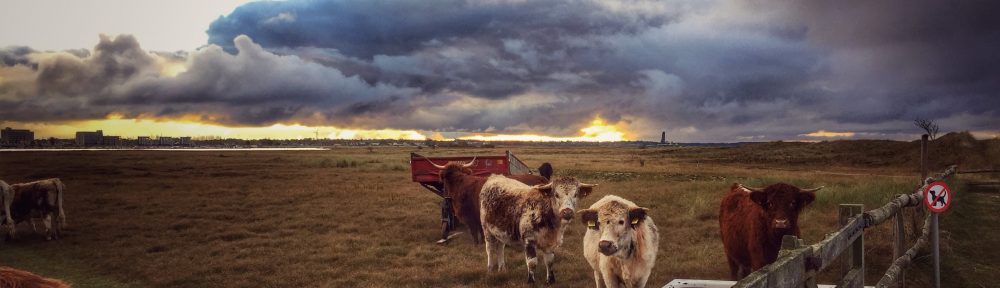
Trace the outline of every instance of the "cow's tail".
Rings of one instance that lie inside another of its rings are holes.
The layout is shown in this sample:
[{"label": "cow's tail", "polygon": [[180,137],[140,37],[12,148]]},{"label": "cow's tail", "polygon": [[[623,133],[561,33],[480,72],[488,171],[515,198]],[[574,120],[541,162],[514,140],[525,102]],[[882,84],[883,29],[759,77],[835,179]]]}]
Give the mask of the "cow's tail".
[{"label": "cow's tail", "polygon": [[66,218],[63,206],[63,202],[64,194],[65,187],[62,181],[56,178],[57,194],[57,199],[59,227],[60,229],[64,229],[66,225]]}]

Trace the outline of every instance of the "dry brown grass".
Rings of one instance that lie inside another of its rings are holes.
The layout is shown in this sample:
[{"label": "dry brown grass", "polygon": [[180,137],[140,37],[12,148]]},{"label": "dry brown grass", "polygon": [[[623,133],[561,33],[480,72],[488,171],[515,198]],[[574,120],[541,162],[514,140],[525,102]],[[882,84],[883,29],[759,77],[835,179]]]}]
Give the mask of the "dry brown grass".
[{"label": "dry brown grass", "polygon": [[[65,239],[46,243],[25,224],[19,225],[20,239],[0,245],[0,263],[68,280],[80,287],[312,287],[439,287],[446,286],[493,287],[524,287],[524,256],[518,248],[507,250],[508,273],[486,274],[484,247],[473,245],[466,233],[445,246],[433,245],[439,234],[439,198],[410,181],[407,148],[380,148],[371,153],[366,149],[341,148],[328,151],[264,152],[171,152],[137,151],[84,152],[0,152],[0,179],[13,183],[48,177],[61,177],[67,186],[66,207],[69,225]],[[718,234],[717,203],[732,181],[755,185],[783,181],[802,186],[828,186],[803,216],[803,237],[812,244],[835,229],[838,203],[862,203],[869,209],[911,188],[917,177],[904,166],[865,168],[800,164],[766,169],[742,163],[730,164],[673,156],[678,153],[727,153],[720,149],[553,148],[517,148],[514,152],[531,166],[552,161],[558,175],[572,175],[601,185],[580,204],[585,207],[607,194],[618,194],[652,210],[649,214],[661,228],[660,256],[649,282],[655,288],[675,278],[724,279],[728,274]],[[557,258],[557,285],[563,288],[592,286],[592,274],[580,252],[584,227],[571,226]],[[888,263],[890,233],[887,226],[866,232],[868,279],[875,279]],[[503,149],[421,150],[422,155],[500,154]],[[821,171],[831,171],[874,175],[827,174]],[[646,160],[641,168],[635,159]],[[926,281],[921,275],[912,281]]]}]

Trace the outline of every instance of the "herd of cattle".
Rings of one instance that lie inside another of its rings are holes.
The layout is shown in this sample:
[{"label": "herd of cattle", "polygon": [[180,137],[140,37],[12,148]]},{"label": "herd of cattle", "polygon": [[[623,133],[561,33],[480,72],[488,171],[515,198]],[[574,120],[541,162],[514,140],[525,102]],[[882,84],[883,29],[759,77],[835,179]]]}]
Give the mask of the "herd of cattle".
[{"label": "herd of cattle", "polygon": [[[546,283],[555,283],[553,267],[556,249],[561,246],[564,234],[576,214],[587,229],[583,239],[583,254],[593,270],[597,287],[644,287],[654,265],[658,250],[659,232],[647,209],[616,195],[605,196],[587,209],[576,211],[578,201],[590,194],[597,185],[584,183],[572,177],[552,177],[552,167],[547,162],[539,169],[542,175],[492,175],[488,177],[476,176],[471,171],[474,161],[467,163],[453,162],[441,165],[430,162],[440,170],[440,179],[452,200],[452,211],[469,229],[474,243],[485,243],[488,271],[504,271],[504,248],[509,245],[523,246],[528,270],[528,282],[534,282],[539,253],[546,269]],[[802,189],[781,182],[762,188],[753,188],[734,183],[721,202],[719,215],[720,231],[733,281],[775,261],[783,235],[801,236],[798,224],[798,214],[815,199],[815,192],[822,188]],[[58,238],[66,223],[63,202],[65,186],[58,178],[10,185],[0,180],[0,206],[2,210],[0,227],[7,230],[7,239],[14,238],[16,224],[29,220],[37,233],[36,220],[43,221],[47,241]],[[17,271],[1,270],[4,279],[12,279]]]},{"label": "herd of cattle", "polygon": [[[485,243],[487,271],[502,271],[504,267],[504,246],[517,245],[524,248],[529,283],[535,281],[535,271],[540,253],[546,270],[546,283],[555,283],[553,267],[555,250],[562,245],[564,232],[576,214],[587,228],[583,240],[583,254],[593,270],[596,287],[644,287],[654,265],[658,250],[659,232],[647,209],[619,196],[607,195],[586,209],[576,210],[578,200],[588,196],[597,185],[583,183],[572,177],[552,177],[552,167],[547,162],[539,169],[542,175],[493,175],[486,177],[474,175],[471,169],[476,159],[466,163],[451,162],[444,165],[437,164],[428,159],[439,171],[440,179],[451,199],[452,213],[469,228],[474,244]],[[793,235],[801,237],[798,222],[798,214],[815,199],[815,192],[822,188],[802,189],[788,184],[778,183],[762,188],[751,188],[735,182],[721,201],[719,214],[720,232],[733,280],[737,280],[775,261],[784,235]]]}]

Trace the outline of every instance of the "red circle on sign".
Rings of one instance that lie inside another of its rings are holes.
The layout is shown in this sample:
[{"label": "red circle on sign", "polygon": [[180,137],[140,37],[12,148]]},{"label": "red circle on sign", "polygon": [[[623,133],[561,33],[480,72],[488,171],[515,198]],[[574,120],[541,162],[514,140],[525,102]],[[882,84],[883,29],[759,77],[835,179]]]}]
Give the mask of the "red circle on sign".
[{"label": "red circle on sign", "polygon": [[[945,182],[936,181],[929,184],[924,190],[924,204],[932,213],[942,213],[946,211],[954,200],[954,196]],[[935,193],[938,194],[933,196],[929,194],[933,189],[933,188],[940,186],[943,193]],[[939,198],[943,202],[943,206],[936,207],[931,203],[939,202]]]}]

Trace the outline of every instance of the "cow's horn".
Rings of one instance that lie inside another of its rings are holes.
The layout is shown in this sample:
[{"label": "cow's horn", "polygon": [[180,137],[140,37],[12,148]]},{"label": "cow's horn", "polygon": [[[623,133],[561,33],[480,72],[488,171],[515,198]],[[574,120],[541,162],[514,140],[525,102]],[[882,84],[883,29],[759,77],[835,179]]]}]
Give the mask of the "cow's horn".
[{"label": "cow's horn", "polygon": [[476,158],[475,156],[471,161],[462,165],[463,168],[470,168],[474,165]]},{"label": "cow's horn", "polygon": [[552,184],[552,182],[548,182],[550,183],[535,185],[534,188],[537,189],[546,189],[551,188]]},{"label": "cow's horn", "polygon": [[742,184],[739,184],[741,188],[748,190],[750,192],[760,192],[764,191],[764,188],[756,187],[749,187]]},{"label": "cow's horn", "polygon": [[580,183],[580,187],[594,187],[598,186],[598,184],[594,184]]},{"label": "cow's horn", "polygon": [[439,165],[435,163],[428,158],[425,157],[425,159],[429,162],[435,167],[440,170],[446,169],[444,165]]},{"label": "cow's horn", "polygon": [[820,186],[815,188],[809,189],[801,189],[801,192],[816,192],[824,188],[826,186]]}]

